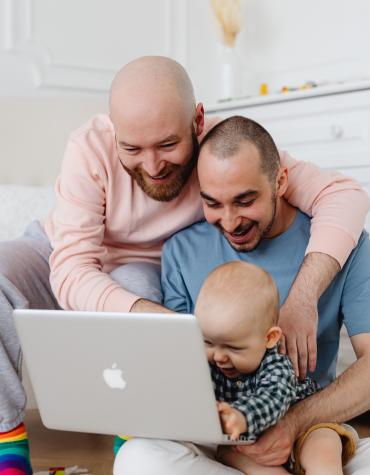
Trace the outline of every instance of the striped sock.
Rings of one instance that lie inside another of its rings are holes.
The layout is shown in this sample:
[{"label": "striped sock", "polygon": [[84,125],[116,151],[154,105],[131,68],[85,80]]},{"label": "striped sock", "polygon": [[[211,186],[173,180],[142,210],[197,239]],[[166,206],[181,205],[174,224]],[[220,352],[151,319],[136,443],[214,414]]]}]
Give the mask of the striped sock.
[{"label": "striped sock", "polygon": [[14,429],[8,432],[2,433],[0,431],[0,475],[32,475],[32,470],[30,461],[28,437],[23,423]]},{"label": "striped sock", "polygon": [[[119,450],[124,443],[128,440],[132,438],[129,436],[120,436],[116,435],[114,438],[114,442],[113,449],[114,455],[116,456]],[[1,475],[1,471],[0,474]]]}]

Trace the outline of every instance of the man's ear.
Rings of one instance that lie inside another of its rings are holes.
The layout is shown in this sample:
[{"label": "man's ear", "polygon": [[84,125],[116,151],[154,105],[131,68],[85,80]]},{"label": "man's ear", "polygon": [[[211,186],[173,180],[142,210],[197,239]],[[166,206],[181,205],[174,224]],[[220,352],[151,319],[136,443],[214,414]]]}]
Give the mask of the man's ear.
[{"label": "man's ear", "polygon": [[204,128],[204,107],[202,103],[199,103],[196,108],[195,115],[193,122],[195,132],[198,138],[203,132]]},{"label": "man's ear", "polygon": [[276,181],[276,196],[278,197],[282,197],[285,193],[287,189],[288,185],[288,171],[287,167],[280,167],[277,174]]},{"label": "man's ear", "polygon": [[268,331],[266,335],[266,348],[269,349],[273,348],[276,345],[280,338],[282,334],[282,330],[281,328],[277,326],[272,326]]}]

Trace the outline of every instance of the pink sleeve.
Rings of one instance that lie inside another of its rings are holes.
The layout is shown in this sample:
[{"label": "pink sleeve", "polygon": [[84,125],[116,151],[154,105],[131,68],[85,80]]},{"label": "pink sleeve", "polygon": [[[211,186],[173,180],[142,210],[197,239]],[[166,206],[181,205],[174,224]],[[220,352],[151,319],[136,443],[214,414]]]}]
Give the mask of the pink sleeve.
[{"label": "pink sleeve", "polygon": [[285,152],[280,152],[281,164],[288,168],[288,188],[284,197],[293,205],[312,217],[311,228],[311,234],[306,253],[319,252],[329,255],[336,259],[342,267],[353,249],[357,244],[360,235],[363,229],[367,213],[370,207],[369,196],[354,179],[345,176],[337,172],[323,170],[311,163],[295,160]]},{"label": "pink sleeve", "polygon": [[[56,206],[51,218],[46,224],[46,230],[51,242],[53,249],[50,259],[50,265],[51,269],[50,280],[53,291],[61,307],[65,309],[80,310],[115,311],[129,311],[132,305],[139,297],[121,287],[102,271],[103,264],[106,251],[103,245],[104,229],[105,186],[107,179],[103,166],[97,159],[92,162],[88,160],[89,153],[72,141],[69,141],[63,162],[61,174],[56,183]],[[95,156],[99,155],[98,149]]]}]

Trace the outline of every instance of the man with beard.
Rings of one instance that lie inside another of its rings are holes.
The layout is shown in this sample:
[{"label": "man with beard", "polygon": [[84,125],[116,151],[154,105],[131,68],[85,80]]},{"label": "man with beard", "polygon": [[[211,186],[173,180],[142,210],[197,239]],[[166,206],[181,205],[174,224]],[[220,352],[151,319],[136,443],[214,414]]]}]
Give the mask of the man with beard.
[{"label": "man with beard", "polygon": [[[20,349],[12,319],[13,308],[28,308],[116,311],[163,311],[160,281],[160,256],[164,240],[176,232],[202,219],[203,215],[195,166],[198,153],[198,139],[202,136],[204,127],[204,112],[202,103],[196,104],[190,79],[183,68],[172,59],[161,57],[143,57],[128,63],[115,77],[110,93],[110,115],[95,115],[89,122],[71,134],[56,187],[56,206],[44,224],[33,223],[20,240],[0,244],[0,303],[1,307],[0,370],[0,458],[2,449],[1,441],[15,444],[14,451],[20,450],[29,471],[27,439],[22,421],[25,407],[25,394],[20,379]],[[320,287],[328,285],[357,242],[368,207],[368,197],[353,180],[323,172],[308,164],[293,161],[287,154],[281,154],[292,173],[292,186],[287,192],[290,200],[309,214],[313,213],[318,224],[313,231],[309,257],[316,256],[315,264],[302,267],[302,279],[310,278],[310,285],[304,285],[306,293],[302,293],[299,284],[288,300],[293,308],[302,308],[308,292],[320,293]],[[307,349],[315,331],[315,306],[310,305],[314,316],[295,323],[289,305],[281,316],[286,322],[286,335],[292,337],[292,354],[301,348],[306,358],[301,358],[303,371],[307,362]],[[326,243],[335,241],[338,245],[334,251]],[[314,344],[310,356],[314,365],[315,349]],[[20,437],[23,441],[21,450],[16,442]],[[359,212],[355,215],[352,210],[353,206]]]},{"label": "man with beard", "polygon": [[[164,246],[162,256],[162,285],[165,306],[179,313],[194,313],[194,306],[201,288],[209,273],[226,262],[241,260],[261,267],[272,275],[279,290],[281,304],[285,301],[302,263],[310,236],[310,218],[288,202],[284,197],[288,186],[287,168],[280,163],[278,150],[267,131],[253,120],[235,116],[218,124],[204,137],[199,154],[198,174],[206,221],[195,224],[171,237]],[[311,426],[329,421],[343,422],[370,409],[370,318],[368,309],[370,305],[370,242],[365,230],[345,265],[318,301],[319,319],[317,333],[318,357],[316,369],[312,376],[325,389],[294,405],[278,423],[264,432],[255,444],[248,446],[239,446],[236,453],[230,448],[230,457],[244,455],[263,467],[250,475],[269,473],[269,466],[277,466],[287,462],[295,440]],[[114,474],[132,475],[136,473],[198,475],[209,473],[216,475],[241,474],[238,470],[223,465],[215,460],[215,447],[204,448],[193,444],[159,440],[133,439],[122,446],[116,458]],[[335,374],[340,328],[344,322],[358,360],[344,373],[335,380]],[[356,456],[344,467],[344,475],[369,473],[370,439],[362,439],[358,443]],[[225,356],[219,364],[233,372],[232,359]],[[223,341],[224,353],[237,353],[238,349]],[[302,318],[297,309],[296,318]]]}]

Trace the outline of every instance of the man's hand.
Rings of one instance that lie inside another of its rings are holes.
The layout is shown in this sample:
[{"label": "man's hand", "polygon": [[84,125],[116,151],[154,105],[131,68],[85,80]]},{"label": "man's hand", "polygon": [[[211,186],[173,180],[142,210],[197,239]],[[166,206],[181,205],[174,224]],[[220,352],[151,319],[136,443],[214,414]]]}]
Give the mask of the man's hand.
[{"label": "man's hand", "polygon": [[317,359],[317,345],[316,340],[317,336],[318,314],[316,301],[314,299],[306,298],[302,292],[298,299],[295,292],[291,292],[280,310],[278,323],[281,328],[283,333],[280,340],[279,351],[284,354],[288,354],[292,363],[294,371],[297,377],[304,379],[307,374],[307,369],[311,372],[315,370]]},{"label": "man's hand", "polygon": [[339,263],[333,258],[325,254],[316,252],[307,254],[285,301],[281,308],[278,324],[282,328],[283,334],[280,345],[280,352],[288,354],[292,362],[295,374],[301,378],[306,378],[307,370],[312,371],[316,368],[317,354],[317,346],[316,339],[318,320],[317,304],[320,297],[330,284],[340,268]]},{"label": "man's hand", "polygon": [[224,432],[229,435],[232,440],[237,440],[241,433],[245,433],[247,429],[247,425],[245,417],[240,411],[232,407],[226,402],[217,402],[217,407],[220,417],[222,427]]},{"label": "man's hand", "polygon": [[282,418],[278,423],[265,431],[253,445],[241,445],[235,446],[234,450],[243,454],[250,458],[255,462],[261,465],[272,466],[284,464],[288,459],[290,455],[297,436],[295,428],[291,426]]},{"label": "man's hand", "polygon": [[130,310],[130,312],[142,313],[176,313],[159,304],[146,299],[141,298],[136,301],[135,302],[132,306]]}]

